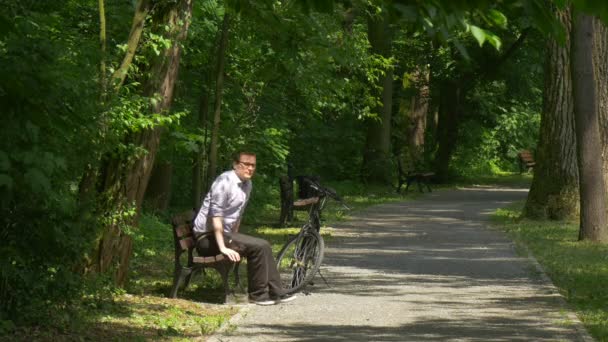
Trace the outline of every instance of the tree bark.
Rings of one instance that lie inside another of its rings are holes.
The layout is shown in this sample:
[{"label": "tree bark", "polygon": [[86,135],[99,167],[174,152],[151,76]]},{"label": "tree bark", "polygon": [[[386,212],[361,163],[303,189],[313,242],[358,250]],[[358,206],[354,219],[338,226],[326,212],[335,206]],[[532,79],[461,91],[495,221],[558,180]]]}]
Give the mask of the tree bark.
[{"label": "tree bark", "polygon": [[594,22],[594,67],[597,71],[596,76],[596,82],[599,106],[600,133],[602,141],[603,171],[605,184],[608,186],[608,27],[599,20],[597,18]]},{"label": "tree bark", "polygon": [[409,116],[408,146],[410,151],[410,155],[414,156],[416,164],[420,159],[424,148],[425,140],[425,133],[427,125],[427,117],[428,113],[430,92],[429,85],[429,78],[430,72],[427,66],[421,66],[414,75],[414,81],[413,83],[416,87],[416,94],[411,98]]},{"label": "tree bark", "polygon": [[597,147],[601,144],[599,129],[599,107],[596,84],[593,55],[594,31],[593,17],[586,14],[576,13],[573,28],[571,52],[571,71],[573,82],[573,92],[579,173],[580,195],[580,221],[579,240],[588,240],[596,242],[603,242],[608,241],[608,231],[606,215],[606,200],[604,178],[602,171],[602,159]]},{"label": "tree bark", "polygon": [[545,68],[545,83],[543,95],[543,109],[541,115],[541,124],[539,140],[536,153],[536,165],[534,169],[534,176],[529,194],[524,209],[524,216],[529,218],[561,220],[574,219],[578,216],[579,204],[578,171],[576,149],[576,137],[574,125],[574,114],[572,92],[572,80],[570,72],[570,47],[571,15],[569,9],[556,13],[567,30],[567,41],[564,46],[554,40],[548,41]]},{"label": "tree bark", "polygon": [[[132,253],[132,239],[125,227],[134,227],[138,225],[139,213],[159,144],[161,132],[161,128],[156,127],[131,134],[127,139],[127,143],[141,148],[147,152],[143,155],[136,158],[113,158],[106,164],[104,184],[103,188],[111,213],[115,210],[128,212],[134,209],[134,214],[129,216],[118,216],[106,225],[98,246],[96,272],[107,272],[115,268],[115,280],[118,285],[125,285],[130,257]],[[151,75],[146,84],[146,96],[160,98],[150,107],[151,113],[167,113],[171,105],[174,86],[177,78],[181,53],[181,42],[185,39],[188,29],[192,12],[192,0],[179,0],[165,15],[159,27],[169,26],[168,38],[172,40],[172,44],[152,65]]]},{"label": "tree bark", "polygon": [[[212,84],[207,84],[211,78],[209,74],[210,67],[203,72],[203,77],[202,81],[203,87],[199,103],[198,124],[203,131],[203,141],[199,148],[199,151],[195,152],[193,156],[194,161],[192,177],[192,207],[196,209],[200,207],[205,190],[208,188],[206,172],[208,172],[207,164],[208,158],[207,147],[209,127],[208,125],[209,115],[210,89]],[[205,184],[203,184],[203,180],[205,180]]]},{"label": "tree bark", "polygon": [[[378,119],[369,120],[364,155],[362,173],[365,180],[372,183],[391,184],[391,178],[390,143],[391,131],[392,99],[393,95],[393,68],[389,66],[379,78],[377,86],[381,89],[381,103],[375,108],[375,112],[378,113]],[[368,18],[368,38],[371,45],[372,52],[387,58],[391,56],[391,33],[388,21],[387,12],[383,10],[382,19],[371,18],[373,17]]]},{"label": "tree bark", "polygon": [[210,146],[209,157],[209,165],[207,177],[207,184],[209,184],[216,176],[218,164],[218,143],[220,131],[221,112],[224,77],[224,73],[229,31],[230,23],[230,16],[226,12],[223,19],[222,30],[220,42],[218,49],[216,69],[216,79],[215,98],[213,124]]},{"label": "tree bark", "polygon": [[165,161],[156,161],[153,167],[145,194],[145,207],[157,212],[163,212],[168,209],[171,197],[172,167],[172,163]]}]

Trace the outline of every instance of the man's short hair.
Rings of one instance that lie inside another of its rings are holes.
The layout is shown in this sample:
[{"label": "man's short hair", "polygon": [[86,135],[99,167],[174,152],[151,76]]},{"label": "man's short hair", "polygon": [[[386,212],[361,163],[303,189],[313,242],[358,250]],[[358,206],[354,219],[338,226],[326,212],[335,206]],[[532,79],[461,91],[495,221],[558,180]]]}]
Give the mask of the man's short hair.
[{"label": "man's short hair", "polygon": [[253,152],[242,151],[233,154],[233,162],[237,163],[240,162],[240,159],[242,155],[256,156],[257,155]]}]

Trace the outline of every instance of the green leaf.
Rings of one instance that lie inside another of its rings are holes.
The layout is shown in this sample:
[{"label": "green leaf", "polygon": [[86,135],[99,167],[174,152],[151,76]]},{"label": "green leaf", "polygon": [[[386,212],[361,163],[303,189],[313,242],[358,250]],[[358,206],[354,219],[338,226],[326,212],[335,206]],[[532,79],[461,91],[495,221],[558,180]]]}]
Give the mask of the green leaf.
[{"label": "green leaf", "polygon": [[488,41],[496,50],[500,50],[502,43],[499,37],[497,36],[492,34],[488,34],[486,37]]},{"label": "green leaf", "polygon": [[469,25],[469,30],[470,28],[471,33],[478,42],[480,47],[482,46],[486,39],[486,34],[484,30],[474,25]]},{"label": "green leaf", "polygon": [[507,24],[507,18],[504,14],[497,10],[493,9],[491,9],[488,14],[488,18],[496,25],[502,28],[506,28]]}]

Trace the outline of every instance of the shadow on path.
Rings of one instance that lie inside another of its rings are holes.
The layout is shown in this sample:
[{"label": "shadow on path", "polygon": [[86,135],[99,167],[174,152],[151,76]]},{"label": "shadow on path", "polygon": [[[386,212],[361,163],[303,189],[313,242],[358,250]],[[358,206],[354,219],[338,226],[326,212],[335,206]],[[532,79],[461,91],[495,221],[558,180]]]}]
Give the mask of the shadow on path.
[{"label": "shadow on path", "polygon": [[313,285],[293,303],[268,307],[248,307],[246,314],[234,322],[239,327],[232,332],[216,336],[212,341],[521,341],[569,341],[584,340],[575,317],[564,309],[564,303],[551,284],[547,283],[529,260],[516,255],[512,243],[502,233],[486,227],[486,219],[495,209],[525,198],[526,190],[476,188],[434,192],[418,201],[387,204],[373,207],[332,228],[333,239],[326,244],[326,254],[321,270],[327,284],[317,276]]}]

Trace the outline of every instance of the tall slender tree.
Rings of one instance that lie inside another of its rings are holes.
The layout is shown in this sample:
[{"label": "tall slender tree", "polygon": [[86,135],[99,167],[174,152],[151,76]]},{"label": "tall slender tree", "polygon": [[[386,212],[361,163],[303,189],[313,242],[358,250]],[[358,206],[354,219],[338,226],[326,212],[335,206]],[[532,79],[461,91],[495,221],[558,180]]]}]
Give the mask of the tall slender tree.
[{"label": "tall slender tree", "polygon": [[215,177],[218,165],[218,146],[220,131],[222,100],[224,81],[224,71],[226,63],[226,53],[228,46],[228,41],[231,17],[229,13],[225,13],[224,16],[222,25],[220,42],[217,51],[216,67],[215,72],[216,76],[215,89],[215,97],[214,106],[213,125],[211,135],[211,140],[209,148],[209,166],[208,168],[206,184],[209,184]]},{"label": "tall slender tree", "polygon": [[599,107],[596,83],[596,72],[593,59],[594,31],[594,19],[591,15],[580,13],[574,13],[571,46],[571,69],[573,84],[573,92],[579,175],[581,209],[579,239],[604,242],[608,240],[608,235],[605,186],[602,171],[602,162],[598,147],[601,143],[599,127]]},{"label": "tall slender tree", "polygon": [[[386,65],[375,86],[380,90],[380,100],[374,110],[379,116],[368,121],[367,135],[364,153],[363,166],[363,176],[366,181],[389,184],[391,180],[390,155],[391,120],[392,110],[393,84],[393,67]],[[386,58],[391,58],[392,29],[389,24],[389,13],[385,8],[378,14],[368,16],[368,37],[371,47],[371,52]]]}]

